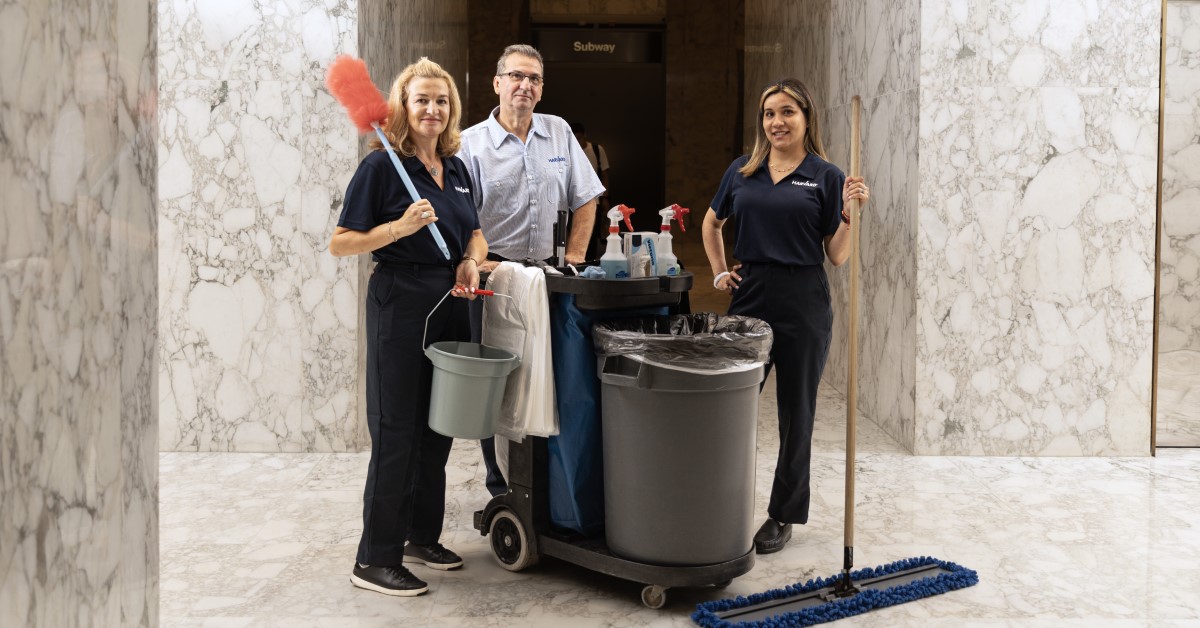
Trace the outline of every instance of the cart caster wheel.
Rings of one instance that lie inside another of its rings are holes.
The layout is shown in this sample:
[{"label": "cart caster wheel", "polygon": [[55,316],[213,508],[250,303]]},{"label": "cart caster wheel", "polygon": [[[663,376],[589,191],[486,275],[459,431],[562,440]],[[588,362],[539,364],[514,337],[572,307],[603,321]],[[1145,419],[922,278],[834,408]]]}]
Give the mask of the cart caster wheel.
[{"label": "cart caster wheel", "polygon": [[660,609],[665,605],[666,599],[666,588],[659,585],[648,585],[642,589],[641,598],[642,602],[647,608],[654,609]]},{"label": "cart caster wheel", "polygon": [[537,557],[532,553],[526,532],[516,515],[508,510],[500,510],[492,520],[489,532],[493,552],[501,566],[507,570],[515,572],[520,571],[537,563]]}]

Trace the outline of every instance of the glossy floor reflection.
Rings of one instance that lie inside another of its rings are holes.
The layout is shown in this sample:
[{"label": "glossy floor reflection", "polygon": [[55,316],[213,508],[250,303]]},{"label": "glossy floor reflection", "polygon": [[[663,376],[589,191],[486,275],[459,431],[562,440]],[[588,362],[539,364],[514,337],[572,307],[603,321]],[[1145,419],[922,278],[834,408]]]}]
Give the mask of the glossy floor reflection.
[{"label": "glossy floor reflection", "polygon": [[[451,456],[445,543],[466,558],[464,569],[447,573],[413,567],[432,589],[420,598],[398,599],[356,589],[348,581],[361,523],[361,493],[367,454],[283,454],[161,453],[161,619],[164,626],[686,626],[697,602],[772,589],[839,571],[842,551],[844,405],[838,393],[826,390],[820,399],[813,468],[815,482],[812,517],[782,552],[760,558],[753,570],[723,590],[671,589],[663,610],[645,609],[638,600],[642,585],[592,573],[551,559],[519,574],[498,568],[484,538],[471,528],[471,515],[487,501],[477,444],[458,441]],[[860,421],[855,560],[860,568],[928,554],[968,566],[980,573],[980,585],[842,621],[843,626],[1200,626],[1200,450],[1162,450],[1157,458],[985,458],[911,457],[869,421]],[[773,386],[769,383],[760,404],[757,519],[763,517],[776,446]]]}]

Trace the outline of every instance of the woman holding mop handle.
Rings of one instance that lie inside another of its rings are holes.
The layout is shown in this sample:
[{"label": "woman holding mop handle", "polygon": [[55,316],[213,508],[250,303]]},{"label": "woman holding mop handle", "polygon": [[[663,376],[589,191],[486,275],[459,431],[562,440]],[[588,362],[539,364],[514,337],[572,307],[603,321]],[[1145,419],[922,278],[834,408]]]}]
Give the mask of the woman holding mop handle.
[{"label": "woman holding mop handle", "polygon": [[[353,585],[393,596],[415,596],[427,591],[427,585],[401,564],[415,562],[442,571],[462,566],[461,558],[439,543],[445,510],[446,465],[453,440],[429,429],[428,422],[433,367],[423,352],[423,328],[428,314],[428,341],[470,340],[466,303],[452,300],[434,308],[447,291],[472,300],[479,280],[477,265],[486,258],[487,248],[474,207],[471,185],[465,166],[455,155],[459,148],[460,99],[453,78],[439,65],[423,57],[403,70],[390,88],[387,119],[379,125],[402,158],[401,165],[421,199],[414,199],[378,138],[371,143],[374,150],[361,163],[347,188],[343,210],[328,249],[336,257],[370,252],[377,263],[369,282],[366,303],[367,347],[367,416],[372,448],[364,495],[364,525],[351,578]],[[428,224],[435,223],[451,255],[448,261]],[[335,63],[330,72],[331,89],[338,69]],[[356,111],[339,95],[353,118]]]},{"label": "woman holding mop handle", "polygon": [[[796,79],[784,79],[769,86],[761,93],[754,152],[736,159],[725,173],[703,223],[702,232],[706,253],[714,274],[714,287],[733,293],[728,313],[759,318],[770,324],[775,335],[768,367],[776,370],[780,448],[768,508],[768,517],[753,538],[757,554],[779,552],[790,538],[792,525],[807,523],[810,499],[810,459],[817,391],[832,337],[832,309],[823,261],[827,258],[835,267],[847,261],[850,252],[849,219],[841,207],[852,198],[865,203],[870,193],[862,177],[848,177],[826,160],[819,130],[818,114],[808,89]],[[734,257],[742,263],[728,270],[721,232],[727,218],[735,217]]]}]

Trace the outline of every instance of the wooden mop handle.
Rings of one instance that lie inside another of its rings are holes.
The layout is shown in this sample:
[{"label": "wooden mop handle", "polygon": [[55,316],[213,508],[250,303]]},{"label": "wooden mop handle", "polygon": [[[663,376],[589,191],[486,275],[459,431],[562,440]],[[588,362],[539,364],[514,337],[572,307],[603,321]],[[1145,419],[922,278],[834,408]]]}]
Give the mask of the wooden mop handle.
[{"label": "wooden mop handle", "polygon": [[[856,416],[858,349],[858,304],[860,263],[861,205],[859,199],[850,199],[847,212],[851,219],[850,287],[849,304],[847,400],[846,435],[846,452],[845,523],[844,532],[847,569],[852,563],[852,550],[854,543],[854,487],[856,447]],[[855,94],[851,102],[850,176],[861,176],[860,124],[861,98]]]}]

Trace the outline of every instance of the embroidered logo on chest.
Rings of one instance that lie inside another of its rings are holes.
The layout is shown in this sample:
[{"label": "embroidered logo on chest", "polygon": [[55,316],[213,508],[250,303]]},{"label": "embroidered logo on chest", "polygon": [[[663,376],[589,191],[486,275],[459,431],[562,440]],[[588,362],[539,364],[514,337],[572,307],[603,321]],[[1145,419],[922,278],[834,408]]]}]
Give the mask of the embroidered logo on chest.
[{"label": "embroidered logo on chest", "polygon": [[820,186],[816,182],[808,181],[801,182],[801,181],[792,180],[790,184],[803,187],[809,187],[814,188]]},{"label": "embroidered logo on chest", "polygon": [[547,160],[551,163],[556,163],[565,162],[567,161],[565,157],[561,156],[557,156]]},{"label": "embroidered logo on chest", "polygon": [[470,194],[470,189],[465,187],[455,186],[454,185],[455,190],[461,193],[466,194]]}]

